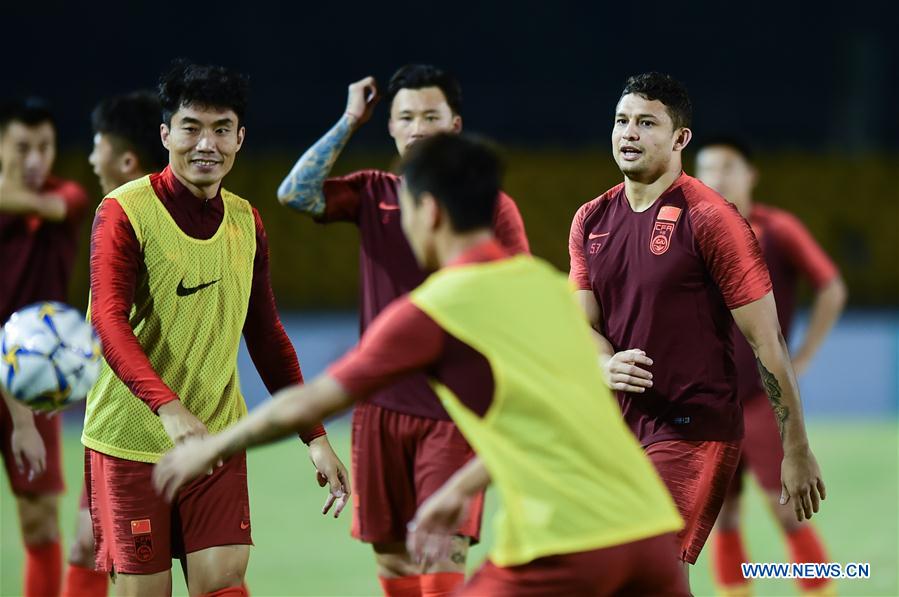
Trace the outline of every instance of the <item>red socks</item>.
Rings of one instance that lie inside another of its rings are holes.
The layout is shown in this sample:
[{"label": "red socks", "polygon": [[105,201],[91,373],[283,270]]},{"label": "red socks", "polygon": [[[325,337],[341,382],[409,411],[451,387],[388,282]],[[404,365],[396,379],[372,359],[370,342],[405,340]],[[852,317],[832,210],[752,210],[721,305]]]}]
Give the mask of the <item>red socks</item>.
[{"label": "red socks", "polygon": [[743,577],[741,564],[747,561],[747,557],[739,531],[715,531],[713,545],[713,565],[717,584],[722,587],[731,587],[745,584],[749,581]]},{"label": "red socks", "polygon": [[421,590],[420,576],[410,576],[390,578],[378,577],[385,597],[419,597],[422,595]]},{"label": "red socks", "polygon": [[463,573],[444,572],[440,573],[424,574],[420,576],[420,588],[422,597],[447,597],[453,593],[464,583],[465,578]]},{"label": "red socks", "polygon": [[106,597],[108,588],[108,574],[104,572],[77,566],[70,563],[67,570],[62,591],[62,597]]},{"label": "red socks", "polygon": [[54,597],[59,594],[62,577],[62,552],[60,544],[58,540],[40,545],[26,545],[24,592],[25,597]]},{"label": "red socks", "polygon": [[[827,555],[823,545],[814,528],[809,524],[804,524],[795,531],[787,535],[787,539],[791,560],[800,563],[824,563],[828,561]],[[829,583],[831,579],[821,578],[813,579],[798,579],[797,583],[801,591],[809,591],[817,589]]]},{"label": "red socks", "polygon": [[200,597],[249,597],[249,594],[245,584],[240,586],[224,588],[214,592],[204,594]]}]

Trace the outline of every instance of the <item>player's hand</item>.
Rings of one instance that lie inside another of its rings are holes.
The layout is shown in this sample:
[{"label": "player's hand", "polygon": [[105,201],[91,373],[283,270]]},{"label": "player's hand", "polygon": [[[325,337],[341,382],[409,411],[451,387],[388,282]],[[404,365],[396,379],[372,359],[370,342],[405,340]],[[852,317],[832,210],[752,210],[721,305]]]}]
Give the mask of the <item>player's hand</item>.
[{"label": "player's hand", "polygon": [[214,438],[208,437],[190,437],[185,439],[165,454],[162,458],[154,467],[152,477],[155,490],[169,502],[173,500],[179,489],[188,483],[204,474],[209,474],[216,463],[220,461]]},{"label": "player's hand", "polygon": [[653,362],[644,351],[637,349],[629,349],[615,354],[601,365],[608,386],[611,390],[635,393],[642,393],[653,385],[651,373],[641,366],[651,366]]},{"label": "player's hand", "polygon": [[380,100],[375,79],[370,76],[349,85],[347,103],[345,113],[352,118],[352,124],[353,128],[357,128],[369,120],[373,113],[375,106]]},{"label": "player's hand", "polygon": [[805,448],[796,452],[786,453],[782,462],[782,494],[780,500],[781,505],[785,505],[791,502],[798,522],[804,519],[811,519],[813,514],[819,511],[820,502],[826,498],[826,490],[817,461],[810,449]]},{"label": "player's hand", "polygon": [[27,471],[29,482],[45,473],[46,467],[46,451],[44,442],[33,422],[29,424],[15,424],[11,436],[11,448],[16,466],[21,475]]},{"label": "player's hand", "polygon": [[810,364],[809,360],[805,358],[796,358],[792,360],[792,364],[794,371],[796,377],[798,378],[804,375],[808,368]]},{"label": "player's hand", "polygon": [[345,467],[333,450],[326,435],[312,440],[309,444],[309,454],[315,468],[317,481],[320,487],[329,484],[329,494],[322,509],[322,515],[326,515],[333,505],[333,515],[336,519],[348,503],[351,491],[349,476]]},{"label": "player's hand", "polygon": [[178,400],[174,400],[159,407],[157,412],[166,433],[176,446],[189,438],[208,435],[208,431],[205,425]]},{"label": "player's hand", "polygon": [[414,560],[426,568],[432,563],[446,559],[451,555],[455,534],[466,513],[467,500],[461,493],[445,486],[427,499],[418,509],[414,518],[407,526],[407,549]]}]

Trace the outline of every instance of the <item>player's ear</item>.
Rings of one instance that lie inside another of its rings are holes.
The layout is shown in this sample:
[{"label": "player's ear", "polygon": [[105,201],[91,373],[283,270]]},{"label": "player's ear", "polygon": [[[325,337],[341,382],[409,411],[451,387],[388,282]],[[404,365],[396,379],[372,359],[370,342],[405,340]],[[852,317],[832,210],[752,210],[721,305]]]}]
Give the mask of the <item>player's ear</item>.
[{"label": "player's ear", "polygon": [[245,127],[241,126],[238,131],[238,140],[237,151],[239,151],[244,141],[246,132]]},{"label": "player's ear", "polygon": [[161,140],[163,145],[167,150],[169,149],[168,140],[170,133],[170,129],[168,125],[163,122],[160,126],[160,132]]},{"label": "player's ear", "polygon": [[452,120],[452,133],[458,134],[462,132],[463,123],[461,115],[454,114]]},{"label": "player's ear", "polygon": [[137,169],[139,161],[135,153],[129,150],[127,150],[120,156],[119,163],[120,170],[123,175],[129,175]]},{"label": "player's ear", "polygon": [[421,195],[421,206],[425,211],[425,216],[429,231],[433,231],[439,228],[442,222],[442,211],[439,203],[431,193],[426,192]]},{"label": "player's ear", "polygon": [[693,137],[691,129],[684,127],[678,130],[675,135],[673,150],[676,151],[683,151],[687,146]]}]

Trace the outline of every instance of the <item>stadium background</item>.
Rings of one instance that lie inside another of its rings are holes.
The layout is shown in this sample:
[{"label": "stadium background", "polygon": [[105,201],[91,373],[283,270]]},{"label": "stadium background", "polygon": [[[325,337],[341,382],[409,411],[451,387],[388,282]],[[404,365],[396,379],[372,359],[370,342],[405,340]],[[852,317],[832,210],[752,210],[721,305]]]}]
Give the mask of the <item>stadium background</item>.
[{"label": "stadium background", "polygon": [[[451,5],[398,2],[376,6],[351,1],[337,6],[310,3],[232,8],[222,5],[203,13],[170,2],[147,6],[46,4],[39,15],[25,6],[4,6],[7,51],[0,97],[34,93],[49,98],[59,117],[60,152],[56,172],[79,180],[99,200],[99,188],[86,160],[91,142],[88,112],[106,95],[152,86],[158,73],[176,56],[229,65],[252,75],[247,143],[225,185],[252,201],[261,211],[270,238],[274,290],[307,377],[319,371],[356,339],[357,239],[352,226],[320,227],[277,206],[275,189],[296,158],[341,115],[348,83],[372,73],[384,84],[395,67],[410,61],[435,62],[458,74],[463,84],[465,129],[490,136],[504,145],[509,169],[505,188],[519,202],[534,253],[567,270],[566,235],[575,208],[620,180],[607,146],[611,111],[626,75],[654,68],[684,79],[694,100],[696,139],[724,131],[746,136],[756,147],[761,178],[756,198],[794,211],[839,264],[850,290],[850,308],[801,383],[814,447],[822,465],[830,496],[817,520],[835,562],[871,562],[872,579],[839,583],[842,595],[899,595],[899,443],[896,436],[899,399],[899,203],[899,121],[889,101],[899,93],[899,43],[873,4],[869,20],[848,19],[845,4],[809,6],[767,2],[724,6],[717,3],[590,5],[573,2]],[[374,566],[367,548],[348,539],[348,520],[323,520],[316,512],[324,496],[313,486],[311,468],[303,450],[288,441],[254,453],[249,467],[255,542],[247,579],[255,595],[353,595],[375,593]],[[383,107],[355,138],[334,172],[347,172],[360,167],[390,167],[395,158]],[[0,595],[19,594],[21,551],[12,498],[5,486],[0,495]],[[787,561],[772,521],[753,492],[745,515],[753,561]],[[70,539],[80,480],[79,411],[66,412],[66,471],[69,487],[61,517],[64,537]],[[88,222],[70,301],[81,308],[86,305]],[[252,404],[265,398],[264,391],[244,353],[241,370],[245,393]],[[705,556],[691,575],[697,595],[713,591]],[[790,581],[757,582],[759,595],[793,594]],[[348,435],[343,419],[329,426],[343,456],[348,458]],[[486,549],[477,547],[472,560],[480,561]],[[176,569],[176,591],[184,591]]]}]

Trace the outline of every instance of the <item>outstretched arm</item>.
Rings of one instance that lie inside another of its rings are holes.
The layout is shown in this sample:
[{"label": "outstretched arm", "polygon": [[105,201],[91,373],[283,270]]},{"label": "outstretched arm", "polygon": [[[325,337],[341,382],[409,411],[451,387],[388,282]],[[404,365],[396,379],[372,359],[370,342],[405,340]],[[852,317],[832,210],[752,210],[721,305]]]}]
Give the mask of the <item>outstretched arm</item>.
[{"label": "outstretched arm", "polygon": [[331,129],[302,155],[286,178],[282,182],[278,190],[278,199],[281,204],[315,217],[321,217],[325,211],[324,183],[339,156],[354,131],[371,117],[374,107],[378,100],[376,84],[373,77],[366,78],[349,85],[346,112]]},{"label": "outstretched arm", "polygon": [[819,510],[819,501],[825,497],[825,488],[818,465],[809,447],[804,422],[798,387],[785,342],[780,330],[773,293],[769,292],[758,300],[731,311],[735,321],[755,353],[761,378],[775,415],[781,435],[784,453],[782,468],[783,491],[780,503],[785,504],[792,500],[797,519],[809,518]]}]

